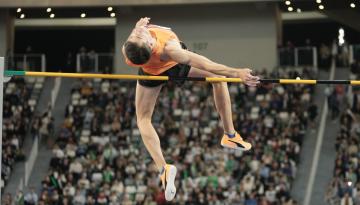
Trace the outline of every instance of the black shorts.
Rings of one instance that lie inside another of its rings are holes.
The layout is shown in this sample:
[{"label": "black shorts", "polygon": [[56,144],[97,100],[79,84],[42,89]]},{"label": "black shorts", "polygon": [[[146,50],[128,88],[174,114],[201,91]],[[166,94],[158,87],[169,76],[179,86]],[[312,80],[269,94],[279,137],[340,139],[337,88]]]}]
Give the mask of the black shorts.
[{"label": "black shorts", "polygon": [[[182,77],[187,77],[190,70],[191,66],[184,64],[177,64],[168,70],[158,75],[159,76]],[[169,81],[147,80],[138,80],[139,84],[146,87],[156,87],[163,84],[167,83]],[[145,72],[144,72],[142,68],[140,68],[138,72],[138,75],[142,75],[147,76],[152,75]],[[175,83],[180,86],[180,85],[184,84],[185,80],[174,80]],[[186,45],[182,42],[180,42],[181,46],[183,49],[187,49]]]},{"label": "black shorts", "polygon": [[[159,76],[182,77],[187,77],[190,70],[191,66],[184,64],[177,64],[168,70],[158,75]],[[146,87],[156,87],[163,84],[167,83],[169,81],[150,80],[138,80],[139,84]],[[140,68],[138,72],[138,75],[142,75],[147,76],[152,75],[145,72],[144,72],[142,68]],[[184,84],[185,80],[172,80],[178,85],[180,85]]]}]

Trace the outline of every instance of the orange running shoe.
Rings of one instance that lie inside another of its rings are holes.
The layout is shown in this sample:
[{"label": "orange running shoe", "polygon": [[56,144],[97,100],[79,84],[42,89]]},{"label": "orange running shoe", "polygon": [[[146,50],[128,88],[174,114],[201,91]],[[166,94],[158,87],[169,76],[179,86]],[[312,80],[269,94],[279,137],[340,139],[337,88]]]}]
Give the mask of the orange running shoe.
[{"label": "orange running shoe", "polygon": [[161,174],[160,177],[163,187],[165,191],[165,199],[168,201],[170,201],[175,197],[176,191],[175,183],[174,183],[177,171],[177,168],[173,165],[166,164],[163,169],[164,169]]},{"label": "orange running shoe", "polygon": [[226,134],[224,134],[221,141],[221,145],[224,147],[240,150],[246,151],[251,149],[252,145],[249,143],[243,140],[244,139],[240,136],[241,135],[237,133],[236,132],[235,137],[231,138]]}]

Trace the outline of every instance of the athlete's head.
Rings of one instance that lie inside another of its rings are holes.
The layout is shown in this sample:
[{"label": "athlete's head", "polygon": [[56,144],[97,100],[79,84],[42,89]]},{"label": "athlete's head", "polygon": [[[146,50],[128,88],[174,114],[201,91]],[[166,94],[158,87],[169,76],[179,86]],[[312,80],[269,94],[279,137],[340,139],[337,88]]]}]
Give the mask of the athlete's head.
[{"label": "athlete's head", "polygon": [[151,35],[147,28],[143,27],[138,27],[133,30],[133,31],[124,45],[124,49],[126,57],[134,64],[139,65],[145,64],[150,58],[151,55],[152,45],[153,40]]}]

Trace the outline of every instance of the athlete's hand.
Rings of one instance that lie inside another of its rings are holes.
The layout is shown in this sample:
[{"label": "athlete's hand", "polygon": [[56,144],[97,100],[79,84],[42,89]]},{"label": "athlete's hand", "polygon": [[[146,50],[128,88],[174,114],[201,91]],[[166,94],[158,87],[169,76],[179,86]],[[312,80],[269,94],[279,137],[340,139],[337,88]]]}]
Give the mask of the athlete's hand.
[{"label": "athlete's hand", "polygon": [[247,68],[243,68],[245,69],[238,69],[237,74],[236,72],[236,77],[241,78],[242,81],[243,79],[244,84],[248,85],[249,86],[253,86],[251,87],[257,86],[260,82],[260,78],[258,76],[254,76],[251,74],[252,70]]},{"label": "athlete's hand", "polygon": [[149,24],[150,20],[150,18],[149,17],[146,17],[142,18],[137,22],[135,27],[140,27],[147,26]]}]

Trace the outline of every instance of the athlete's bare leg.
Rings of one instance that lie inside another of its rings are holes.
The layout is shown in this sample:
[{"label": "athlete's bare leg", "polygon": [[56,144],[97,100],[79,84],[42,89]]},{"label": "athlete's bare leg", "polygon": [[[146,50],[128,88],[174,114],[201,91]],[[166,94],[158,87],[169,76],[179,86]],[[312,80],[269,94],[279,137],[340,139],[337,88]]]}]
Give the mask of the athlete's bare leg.
[{"label": "athlete's bare leg", "polygon": [[155,87],[146,87],[141,85],[137,82],[135,101],[137,121],[138,126],[144,143],[148,151],[155,162],[158,170],[162,169],[166,163],[161,150],[159,137],[154,128],[151,122],[151,120],[155,105],[159,94],[162,87],[162,85]]},{"label": "athlete's bare leg", "polygon": [[[224,132],[227,133],[231,134],[235,133],[235,131],[232,119],[231,101],[228,89],[227,84],[226,82],[222,82],[218,83],[212,83],[213,89],[214,99],[216,107],[217,110],[221,118],[223,124]],[[189,77],[224,77],[196,68],[192,67],[189,72]]]}]

